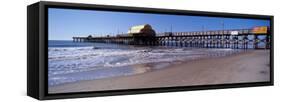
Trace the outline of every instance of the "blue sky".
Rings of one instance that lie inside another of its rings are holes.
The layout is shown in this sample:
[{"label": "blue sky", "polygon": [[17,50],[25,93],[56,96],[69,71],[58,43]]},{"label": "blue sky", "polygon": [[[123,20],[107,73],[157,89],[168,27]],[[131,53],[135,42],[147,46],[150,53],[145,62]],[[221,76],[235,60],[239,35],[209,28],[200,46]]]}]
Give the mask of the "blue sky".
[{"label": "blue sky", "polygon": [[172,15],[156,14],[140,13],[118,12],[105,11],[83,10],[67,9],[53,8],[49,8],[48,26],[49,34],[49,40],[71,40],[73,36],[83,36],[94,35],[98,36],[103,35],[114,35],[118,33],[116,32],[122,33],[126,33],[131,26],[143,24],[150,24],[157,32],[161,32],[170,31],[172,25],[172,32],[191,31],[202,31],[202,29],[207,30],[218,30],[223,29],[223,23],[224,25],[224,29],[232,29],[251,28],[255,26],[270,26],[270,21],[266,20],[244,19],[232,18],[206,17],[194,16]]}]

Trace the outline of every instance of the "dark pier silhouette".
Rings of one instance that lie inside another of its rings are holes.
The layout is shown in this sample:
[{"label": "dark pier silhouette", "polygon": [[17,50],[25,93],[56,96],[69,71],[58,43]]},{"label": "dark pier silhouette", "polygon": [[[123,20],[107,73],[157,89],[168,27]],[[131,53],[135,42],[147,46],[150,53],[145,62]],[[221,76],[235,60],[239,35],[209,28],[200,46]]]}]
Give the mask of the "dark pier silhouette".
[{"label": "dark pier silhouette", "polygon": [[73,37],[73,42],[84,42],[107,43],[113,43],[133,45],[137,45],[158,46],[170,46],[187,47],[210,48],[221,48],[244,49],[269,49],[271,45],[270,44],[270,32],[268,28],[264,26],[260,27],[255,27],[251,29],[241,29],[219,30],[205,31],[183,32],[173,32],[155,33],[155,32],[150,25],[146,24],[147,25],[141,25],[130,28],[127,34],[119,34],[116,36],[94,37],[90,35],[87,37]]}]

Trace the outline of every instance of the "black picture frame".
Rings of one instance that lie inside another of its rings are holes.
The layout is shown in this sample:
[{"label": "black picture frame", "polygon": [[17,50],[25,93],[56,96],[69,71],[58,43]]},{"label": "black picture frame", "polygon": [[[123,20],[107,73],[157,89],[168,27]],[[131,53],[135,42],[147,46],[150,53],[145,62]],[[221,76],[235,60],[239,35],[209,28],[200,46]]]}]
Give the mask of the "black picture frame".
[{"label": "black picture frame", "polygon": [[[151,93],[167,92],[182,91],[201,90],[212,89],[235,88],[245,87],[264,86],[272,86],[274,82],[273,81],[273,54],[274,48],[273,44],[274,40],[273,20],[273,16],[269,15],[240,14],[234,13],[209,12],[201,11],[176,10],[172,9],[143,8],[137,7],[127,7],[121,6],[103,5],[85,4],[73,3],[51,2],[41,1],[30,5],[27,8],[27,45],[27,56],[28,60],[27,69],[27,95],[40,100],[54,99],[69,98],[94,97],[98,96],[121,95]],[[270,20],[271,41],[270,54],[270,81],[266,82],[254,82],[246,83],[230,84],[208,85],[192,86],[176,87],[154,88],[137,89],[117,90],[104,91],[86,92],[65,93],[51,94],[48,93],[48,58],[47,60],[48,52],[48,8],[66,8],[88,10],[116,11],[125,12],[131,12],[154,13],[160,14],[183,15],[208,16],[212,17],[241,18],[259,19],[263,19]]]}]

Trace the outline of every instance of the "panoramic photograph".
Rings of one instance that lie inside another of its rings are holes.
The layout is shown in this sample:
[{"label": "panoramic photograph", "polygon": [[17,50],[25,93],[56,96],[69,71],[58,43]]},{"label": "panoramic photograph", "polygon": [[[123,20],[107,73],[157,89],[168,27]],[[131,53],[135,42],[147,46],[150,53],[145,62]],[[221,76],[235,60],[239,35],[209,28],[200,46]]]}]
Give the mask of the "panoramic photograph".
[{"label": "panoramic photograph", "polygon": [[53,8],[48,8],[48,94],[62,93],[85,92],[115,90],[154,88],[188,86],[229,84],[259,82],[266,82],[270,81],[270,40],[271,42],[270,20],[238,18],[182,15],[160,14],[128,12],[73,9]]}]

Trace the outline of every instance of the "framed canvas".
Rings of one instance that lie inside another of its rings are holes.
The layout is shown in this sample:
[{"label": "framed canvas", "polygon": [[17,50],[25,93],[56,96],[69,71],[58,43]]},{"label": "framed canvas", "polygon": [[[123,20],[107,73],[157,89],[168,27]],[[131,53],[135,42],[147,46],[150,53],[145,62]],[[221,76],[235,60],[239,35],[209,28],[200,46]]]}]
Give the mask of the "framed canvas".
[{"label": "framed canvas", "polygon": [[52,2],[41,1],[27,7],[28,39],[27,94],[32,97],[42,100],[48,99],[69,98],[116,95],[148,93],[197,90],[261,86],[266,86],[273,85],[273,16],[267,15],[244,14],[213,12],[164,9],[132,7],[87,4]]}]

